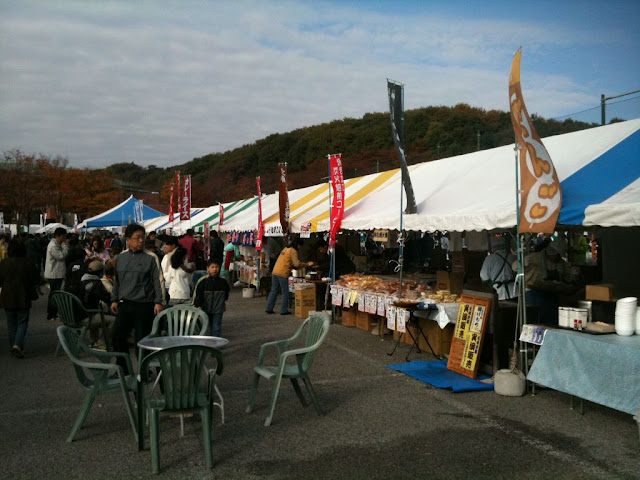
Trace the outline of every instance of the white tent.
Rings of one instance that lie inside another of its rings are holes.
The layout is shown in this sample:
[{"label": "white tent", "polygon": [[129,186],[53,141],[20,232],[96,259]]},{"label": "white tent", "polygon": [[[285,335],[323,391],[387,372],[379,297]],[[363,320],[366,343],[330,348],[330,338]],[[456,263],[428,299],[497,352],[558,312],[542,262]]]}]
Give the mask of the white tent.
[{"label": "white tent", "polygon": [[47,234],[52,233],[58,228],[63,228],[67,231],[71,230],[71,228],[61,223],[50,223],[38,229],[35,233],[39,233],[40,234],[44,233]]}]

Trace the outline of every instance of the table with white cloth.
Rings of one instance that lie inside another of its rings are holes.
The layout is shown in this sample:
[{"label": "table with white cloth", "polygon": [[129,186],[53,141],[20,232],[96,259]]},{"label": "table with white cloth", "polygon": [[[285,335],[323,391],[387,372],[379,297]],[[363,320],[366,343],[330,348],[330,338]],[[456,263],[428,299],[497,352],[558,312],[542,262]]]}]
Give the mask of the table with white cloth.
[{"label": "table with white cloth", "polygon": [[551,329],[546,330],[542,344],[528,374],[527,379],[538,384],[633,415],[637,413],[640,406],[640,335],[620,336],[615,334],[597,335],[579,331]]}]

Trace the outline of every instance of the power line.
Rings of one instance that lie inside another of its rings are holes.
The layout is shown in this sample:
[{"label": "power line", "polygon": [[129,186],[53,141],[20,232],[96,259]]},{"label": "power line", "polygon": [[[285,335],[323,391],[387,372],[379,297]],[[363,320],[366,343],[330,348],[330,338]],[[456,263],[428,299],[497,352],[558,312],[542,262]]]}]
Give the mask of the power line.
[{"label": "power line", "polygon": [[[597,106],[588,109],[576,112],[561,116],[551,118],[551,120],[557,120],[569,117],[587,112],[601,108],[601,106]],[[612,105],[620,103],[625,102],[631,101],[640,98],[640,95],[626,99],[620,100],[613,102],[609,102],[608,105]]]}]

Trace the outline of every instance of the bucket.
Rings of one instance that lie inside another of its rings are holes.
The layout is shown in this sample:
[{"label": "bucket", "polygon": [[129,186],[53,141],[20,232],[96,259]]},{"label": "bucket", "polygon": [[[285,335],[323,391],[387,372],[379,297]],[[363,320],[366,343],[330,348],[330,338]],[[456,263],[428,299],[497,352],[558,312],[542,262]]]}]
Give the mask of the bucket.
[{"label": "bucket", "polygon": [[501,369],[496,372],[494,376],[494,390],[496,394],[507,396],[521,396],[525,394],[526,388],[526,379],[523,373],[518,370],[513,371],[509,369]]},{"label": "bucket", "polygon": [[253,298],[255,295],[255,289],[253,288],[243,288],[242,290],[242,294],[243,298]]}]

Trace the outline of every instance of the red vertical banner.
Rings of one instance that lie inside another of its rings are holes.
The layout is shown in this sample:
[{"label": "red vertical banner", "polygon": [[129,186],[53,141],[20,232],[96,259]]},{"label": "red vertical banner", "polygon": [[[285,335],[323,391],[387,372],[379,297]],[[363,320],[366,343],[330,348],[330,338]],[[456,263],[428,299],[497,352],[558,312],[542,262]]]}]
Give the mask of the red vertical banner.
[{"label": "red vertical banner", "polygon": [[256,177],[257,190],[258,198],[258,232],[257,237],[255,241],[255,247],[256,251],[261,251],[262,247],[262,243],[264,232],[264,226],[262,216],[261,200],[261,196],[260,177]]},{"label": "red vertical banner", "polygon": [[224,218],[224,207],[222,203],[220,203],[219,206],[219,219],[218,230],[219,232],[223,224]]},{"label": "red vertical banner", "polygon": [[209,223],[210,222],[207,221],[203,222],[203,231],[204,251],[205,259],[208,261],[210,258],[210,238]]},{"label": "red vertical banner", "polygon": [[168,220],[171,224],[174,220],[174,185],[173,181],[170,185],[170,200],[169,209]]},{"label": "red vertical banner", "polygon": [[287,182],[286,178],[287,172],[287,163],[278,163],[279,173],[279,219],[283,235],[287,235],[289,228],[290,208],[288,196]]},{"label": "red vertical banner", "polygon": [[331,208],[331,222],[329,243],[330,247],[334,245],[337,232],[340,228],[344,212],[345,193],[344,190],[344,181],[341,154],[329,155],[330,173],[330,183],[332,191]]},{"label": "red vertical banner", "polygon": [[190,220],[191,200],[191,175],[185,175],[183,182],[183,192],[182,197],[181,220]]},{"label": "red vertical banner", "polygon": [[175,187],[177,203],[177,209],[178,219],[181,219],[182,215],[181,189],[180,176],[180,171],[176,171],[175,174]]}]

